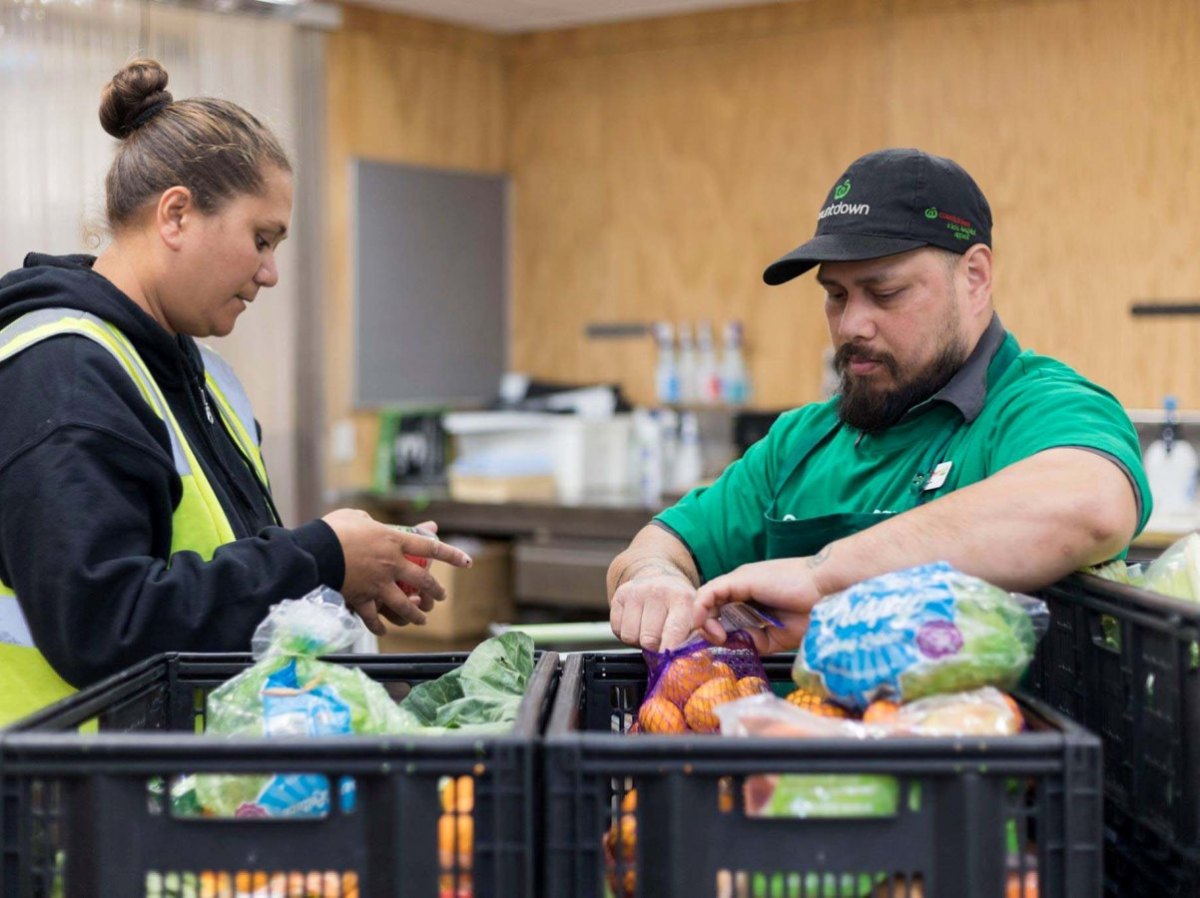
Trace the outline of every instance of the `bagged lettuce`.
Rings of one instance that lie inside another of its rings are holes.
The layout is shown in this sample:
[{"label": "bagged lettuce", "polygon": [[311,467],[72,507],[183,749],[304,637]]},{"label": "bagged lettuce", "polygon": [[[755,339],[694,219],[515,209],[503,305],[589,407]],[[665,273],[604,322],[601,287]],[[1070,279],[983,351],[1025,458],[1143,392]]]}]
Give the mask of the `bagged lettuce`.
[{"label": "bagged lettuce", "polygon": [[1176,598],[1193,601],[1200,601],[1200,533],[1194,532],[1172,544],[1163,554],[1146,567],[1140,587]]},{"label": "bagged lettuce", "polygon": [[[254,634],[251,645],[257,663],[217,688],[208,696],[206,734],[221,736],[313,737],[397,733],[404,729],[405,717],[383,687],[358,669],[318,661],[320,656],[348,649],[365,631],[362,622],[341,603],[339,595],[323,587],[304,597],[275,604]],[[317,774],[293,773],[270,775],[196,775],[194,796],[205,812],[221,816],[280,817],[324,816],[330,808],[330,789],[326,777]],[[353,803],[353,783],[346,778],[339,786],[343,804]]]},{"label": "bagged lettuce", "polygon": [[1013,594],[940,562],[878,576],[822,599],[813,609],[809,627],[793,668],[793,679],[799,686],[817,692],[846,707],[863,710],[874,700],[888,698],[902,703],[936,694],[966,691],[988,685],[1009,691],[1014,687],[1032,659],[1037,641],[1049,621],[1045,604],[1037,600]]},{"label": "bagged lettuce", "polygon": [[1128,565],[1122,561],[1114,561],[1085,570],[1086,572],[1104,579],[1137,587],[1175,598],[1190,601],[1200,601],[1200,533],[1193,532],[1175,542],[1156,559],[1147,565]]}]

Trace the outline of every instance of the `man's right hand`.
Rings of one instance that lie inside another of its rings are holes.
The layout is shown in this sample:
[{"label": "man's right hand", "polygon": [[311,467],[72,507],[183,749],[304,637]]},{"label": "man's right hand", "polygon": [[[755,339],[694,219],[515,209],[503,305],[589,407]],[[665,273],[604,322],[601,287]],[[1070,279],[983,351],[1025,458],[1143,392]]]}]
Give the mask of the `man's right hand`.
[{"label": "man's right hand", "polygon": [[[428,570],[406,559],[405,554],[444,561],[457,567],[468,567],[471,563],[469,556],[449,544],[416,534],[403,532],[376,521],[363,511],[355,509],[339,509],[324,516],[323,520],[333,529],[341,545],[345,561],[345,577],[340,591],[348,607],[360,616],[369,630],[377,635],[383,635],[386,631],[379,615],[397,625],[424,624],[434,602],[445,598],[445,590]],[[400,589],[400,581],[416,590],[411,597]]]},{"label": "man's right hand", "polygon": [[625,643],[653,651],[663,651],[681,646],[693,631],[697,590],[681,571],[672,571],[664,564],[637,573],[617,588],[610,603],[610,622],[614,633]]},{"label": "man's right hand", "polygon": [[685,642],[693,631],[694,609],[697,593],[696,585],[700,580],[689,550],[673,533],[650,523],[636,535],[628,548],[613,560],[607,576],[612,631],[625,643],[656,652],[676,648]]}]

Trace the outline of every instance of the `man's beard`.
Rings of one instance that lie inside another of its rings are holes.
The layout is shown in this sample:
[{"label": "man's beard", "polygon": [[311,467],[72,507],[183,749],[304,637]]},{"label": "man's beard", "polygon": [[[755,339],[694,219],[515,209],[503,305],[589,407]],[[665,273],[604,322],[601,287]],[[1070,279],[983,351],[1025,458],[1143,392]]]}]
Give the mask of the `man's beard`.
[{"label": "man's beard", "polygon": [[[893,355],[886,353],[876,355],[862,350],[852,344],[845,344],[835,353],[834,366],[840,377],[839,419],[845,424],[868,433],[877,433],[897,424],[908,410],[931,397],[947,383],[964,363],[967,355],[955,333],[944,345],[936,357],[919,372],[905,380],[901,380],[899,366]],[[874,361],[882,365],[898,385],[891,389],[874,388],[864,379],[851,378],[848,369],[850,359]]]}]

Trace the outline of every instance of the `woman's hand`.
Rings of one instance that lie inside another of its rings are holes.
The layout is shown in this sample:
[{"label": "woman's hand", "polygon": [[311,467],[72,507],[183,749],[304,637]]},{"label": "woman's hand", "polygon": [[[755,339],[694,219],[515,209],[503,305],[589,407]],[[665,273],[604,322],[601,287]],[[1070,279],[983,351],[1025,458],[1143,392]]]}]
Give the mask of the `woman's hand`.
[{"label": "woman's hand", "polygon": [[[363,511],[355,509],[339,509],[324,516],[323,520],[333,529],[341,544],[345,561],[345,577],[340,591],[347,605],[361,617],[369,630],[379,636],[386,633],[380,615],[397,625],[424,624],[434,602],[444,599],[445,591],[428,569],[403,556],[441,560],[457,567],[470,567],[471,559],[464,552],[439,540],[396,529],[376,521]],[[436,532],[436,524],[427,521],[420,527]],[[405,584],[414,594],[407,595],[399,584]]]}]

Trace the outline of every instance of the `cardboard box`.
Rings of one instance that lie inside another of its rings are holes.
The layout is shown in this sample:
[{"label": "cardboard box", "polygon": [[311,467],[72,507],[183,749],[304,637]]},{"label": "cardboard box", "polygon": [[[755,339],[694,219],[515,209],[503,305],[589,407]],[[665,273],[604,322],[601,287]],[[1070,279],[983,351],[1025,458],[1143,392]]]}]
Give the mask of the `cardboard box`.
[{"label": "cardboard box", "polygon": [[556,481],[553,475],[501,476],[463,475],[452,470],[448,477],[451,497],[458,501],[499,503],[523,501],[528,502],[554,502],[558,495]]},{"label": "cardboard box", "polygon": [[433,574],[446,589],[447,598],[435,605],[425,626],[397,627],[385,621],[388,632],[379,638],[379,652],[411,652],[413,641],[418,640],[424,644],[432,640],[459,641],[485,635],[491,622],[511,622],[513,618],[511,587],[511,547],[507,541],[448,536],[446,541],[468,553],[474,562],[470,569],[461,569],[439,562],[434,563]]}]

